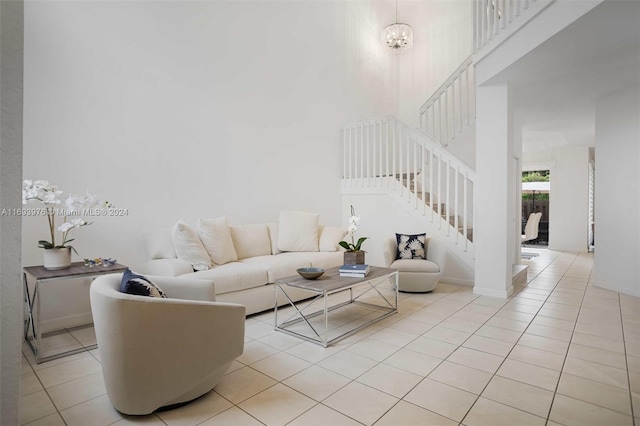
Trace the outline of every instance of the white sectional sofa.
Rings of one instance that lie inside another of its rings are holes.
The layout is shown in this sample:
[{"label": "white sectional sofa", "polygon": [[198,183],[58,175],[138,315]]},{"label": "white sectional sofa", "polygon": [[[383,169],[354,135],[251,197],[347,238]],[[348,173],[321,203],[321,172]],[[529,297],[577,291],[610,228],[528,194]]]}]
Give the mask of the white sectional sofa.
[{"label": "white sectional sofa", "polygon": [[[215,287],[216,301],[221,302],[239,303],[245,306],[247,315],[274,308],[275,298],[275,280],[297,274],[296,269],[303,267],[331,268],[343,264],[343,253],[337,244],[346,234],[346,228],[318,225],[318,215],[301,212],[286,211],[280,213],[280,222],[274,223],[228,226],[226,218],[200,219],[197,227],[191,227],[180,221],[170,228],[147,232],[146,236],[149,259],[140,268],[138,272],[150,275],[204,279],[212,281]],[[295,301],[310,297],[311,293],[301,290],[288,292]],[[278,305],[288,303],[283,295],[278,293]]]}]

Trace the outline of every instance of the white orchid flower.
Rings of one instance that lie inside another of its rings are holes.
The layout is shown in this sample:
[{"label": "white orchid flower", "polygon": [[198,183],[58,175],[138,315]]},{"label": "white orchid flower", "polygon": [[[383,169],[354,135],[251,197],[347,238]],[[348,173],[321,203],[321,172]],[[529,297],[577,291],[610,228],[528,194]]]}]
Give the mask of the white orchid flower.
[{"label": "white orchid flower", "polygon": [[69,222],[63,222],[58,228],[58,230],[62,232],[66,232],[75,227],[74,226],[74,225]]},{"label": "white orchid flower", "polygon": [[77,218],[70,221],[70,222],[74,228],[80,228],[80,227],[88,224],[88,222],[81,218]]},{"label": "white orchid flower", "polygon": [[42,199],[43,203],[48,204],[60,204],[60,200],[56,197],[62,192],[60,191],[56,191],[54,192],[47,192],[43,194]]}]

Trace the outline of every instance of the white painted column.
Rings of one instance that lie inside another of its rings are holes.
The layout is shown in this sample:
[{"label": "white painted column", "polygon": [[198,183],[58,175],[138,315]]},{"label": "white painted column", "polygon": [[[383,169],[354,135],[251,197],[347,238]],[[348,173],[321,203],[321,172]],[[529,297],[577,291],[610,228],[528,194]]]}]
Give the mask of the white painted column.
[{"label": "white painted column", "polygon": [[474,227],[474,239],[476,259],[474,294],[505,298],[512,294],[512,266],[514,247],[514,177],[515,161],[513,157],[512,128],[512,119],[510,111],[510,91],[507,83],[489,86],[481,86],[477,88],[476,148],[476,170],[477,176],[475,197],[476,215]]},{"label": "white painted column", "polygon": [[[24,2],[17,1],[0,1],[0,104],[1,108],[0,121],[0,209],[21,209],[22,152],[23,102],[23,21]],[[0,425],[19,425],[19,409],[22,330],[24,306],[22,295],[21,262],[21,217],[9,214],[0,217],[0,309],[2,316],[0,323]]]}]

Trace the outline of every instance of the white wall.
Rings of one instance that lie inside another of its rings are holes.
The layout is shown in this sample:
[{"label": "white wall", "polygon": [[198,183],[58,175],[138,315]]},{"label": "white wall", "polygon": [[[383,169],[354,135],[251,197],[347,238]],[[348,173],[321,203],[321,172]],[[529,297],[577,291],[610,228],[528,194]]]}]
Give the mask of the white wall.
[{"label": "white wall", "polygon": [[[25,70],[24,177],[48,179],[65,190],[78,193],[88,190],[129,211],[127,217],[97,217],[94,224],[76,232],[74,244],[82,257],[113,257],[136,268],[145,258],[142,230],[170,226],[181,217],[193,225],[199,217],[227,216],[231,224],[275,221],[281,209],[297,209],[321,213],[321,223],[338,224],[341,220],[339,183],[341,175],[340,126],[347,121],[397,112],[397,81],[396,58],[384,50],[379,41],[380,30],[389,18],[374,1],[353,2],[237,1],[193,2],[123,2],[27,2],[25,14]],[[36,242],[47,235],[46,221],[40,217],[24,221],[24,265],[39,264],[42,260]],[[85,300],[88,283],[56,288],[55,300],[69,299],[66,307],[59,306],[43,316],[75,315],[73,307]]]},{"label": "white wall", "polygon": [[435,91],[461,64],[471,54],[472,14],[471,2],[464,0],[437,0],[435,1],[420,1],[400,2],[398,13],[398,21],[410,24],[414,31],[414,45],[411,50],[400,52],[399,59],[399,109],[398,118],[412,127],[419,127],[419,109]]},{"label": "white wall", "polygon": [[588,231],[589,227],[588,214],[589,186],[588,178],[589,146],[573,147],[568,146],[552,150],[536,151],[529,151],[524,153],[523,170],[540,170],[539,164],[547,165],[550,169],[549,235],[549,246],[550,250],[581,252],[588,252]]},{"label": "white wall", "polygon": [[596,214],[593,283],[605,288],[640,297],[640,168],[640,125],[638,121],[640,114],[640,86],[636,86],[600,99],[596,104],[596,195],[595,204]]},{"label": "white wall", "polygon": [[[22,79],[23,69],[23,12],[24,4],[21,0],[10,2],[0,2],[0,104],[1,108],[0,125],[0,210],[21,208],[19,189],[22,172],[22,123],[23,89]],[[3,214],[0,218],[0,310],[2,317],[0,324],[0,425],[19,425],[19,409],[23,308],[21,270],[20,265],[21,217]]]}]

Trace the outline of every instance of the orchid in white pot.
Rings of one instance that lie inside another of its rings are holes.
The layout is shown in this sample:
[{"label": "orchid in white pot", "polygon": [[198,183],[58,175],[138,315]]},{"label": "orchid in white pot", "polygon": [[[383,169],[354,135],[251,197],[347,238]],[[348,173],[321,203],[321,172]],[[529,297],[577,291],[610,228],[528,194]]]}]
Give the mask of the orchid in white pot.
[{"label": "orchid in white pot", "polygon": [[[100,210],[112,206],[108,201],[101,202],[98,198],[88,193],[84,196],[68,194],[63,200],[63,192],[55,186],[44,180],[33,180],[25,179],[23,183],[22,199],[23,204],[38,203],[44,206],[43,208],[26,210],[24,214],[34,216],[43,215],[47,217],[50,235],[50,240],[38,240],[38,247],[45,249],[45,254],[48,250],[59,249],[66,249],[70,260],[70,250],[76,250],[71,246],[67,245],[75,239],[69,237],[70,231],[93,224],[78,216],[99,214]],[[62,223],[56,227],[56,221],[57,217],[62,217]],[[61,232],[60,239],[56,238],[57,232]],[[53,267],[52,269],[58,269],[58,267]]]}]

